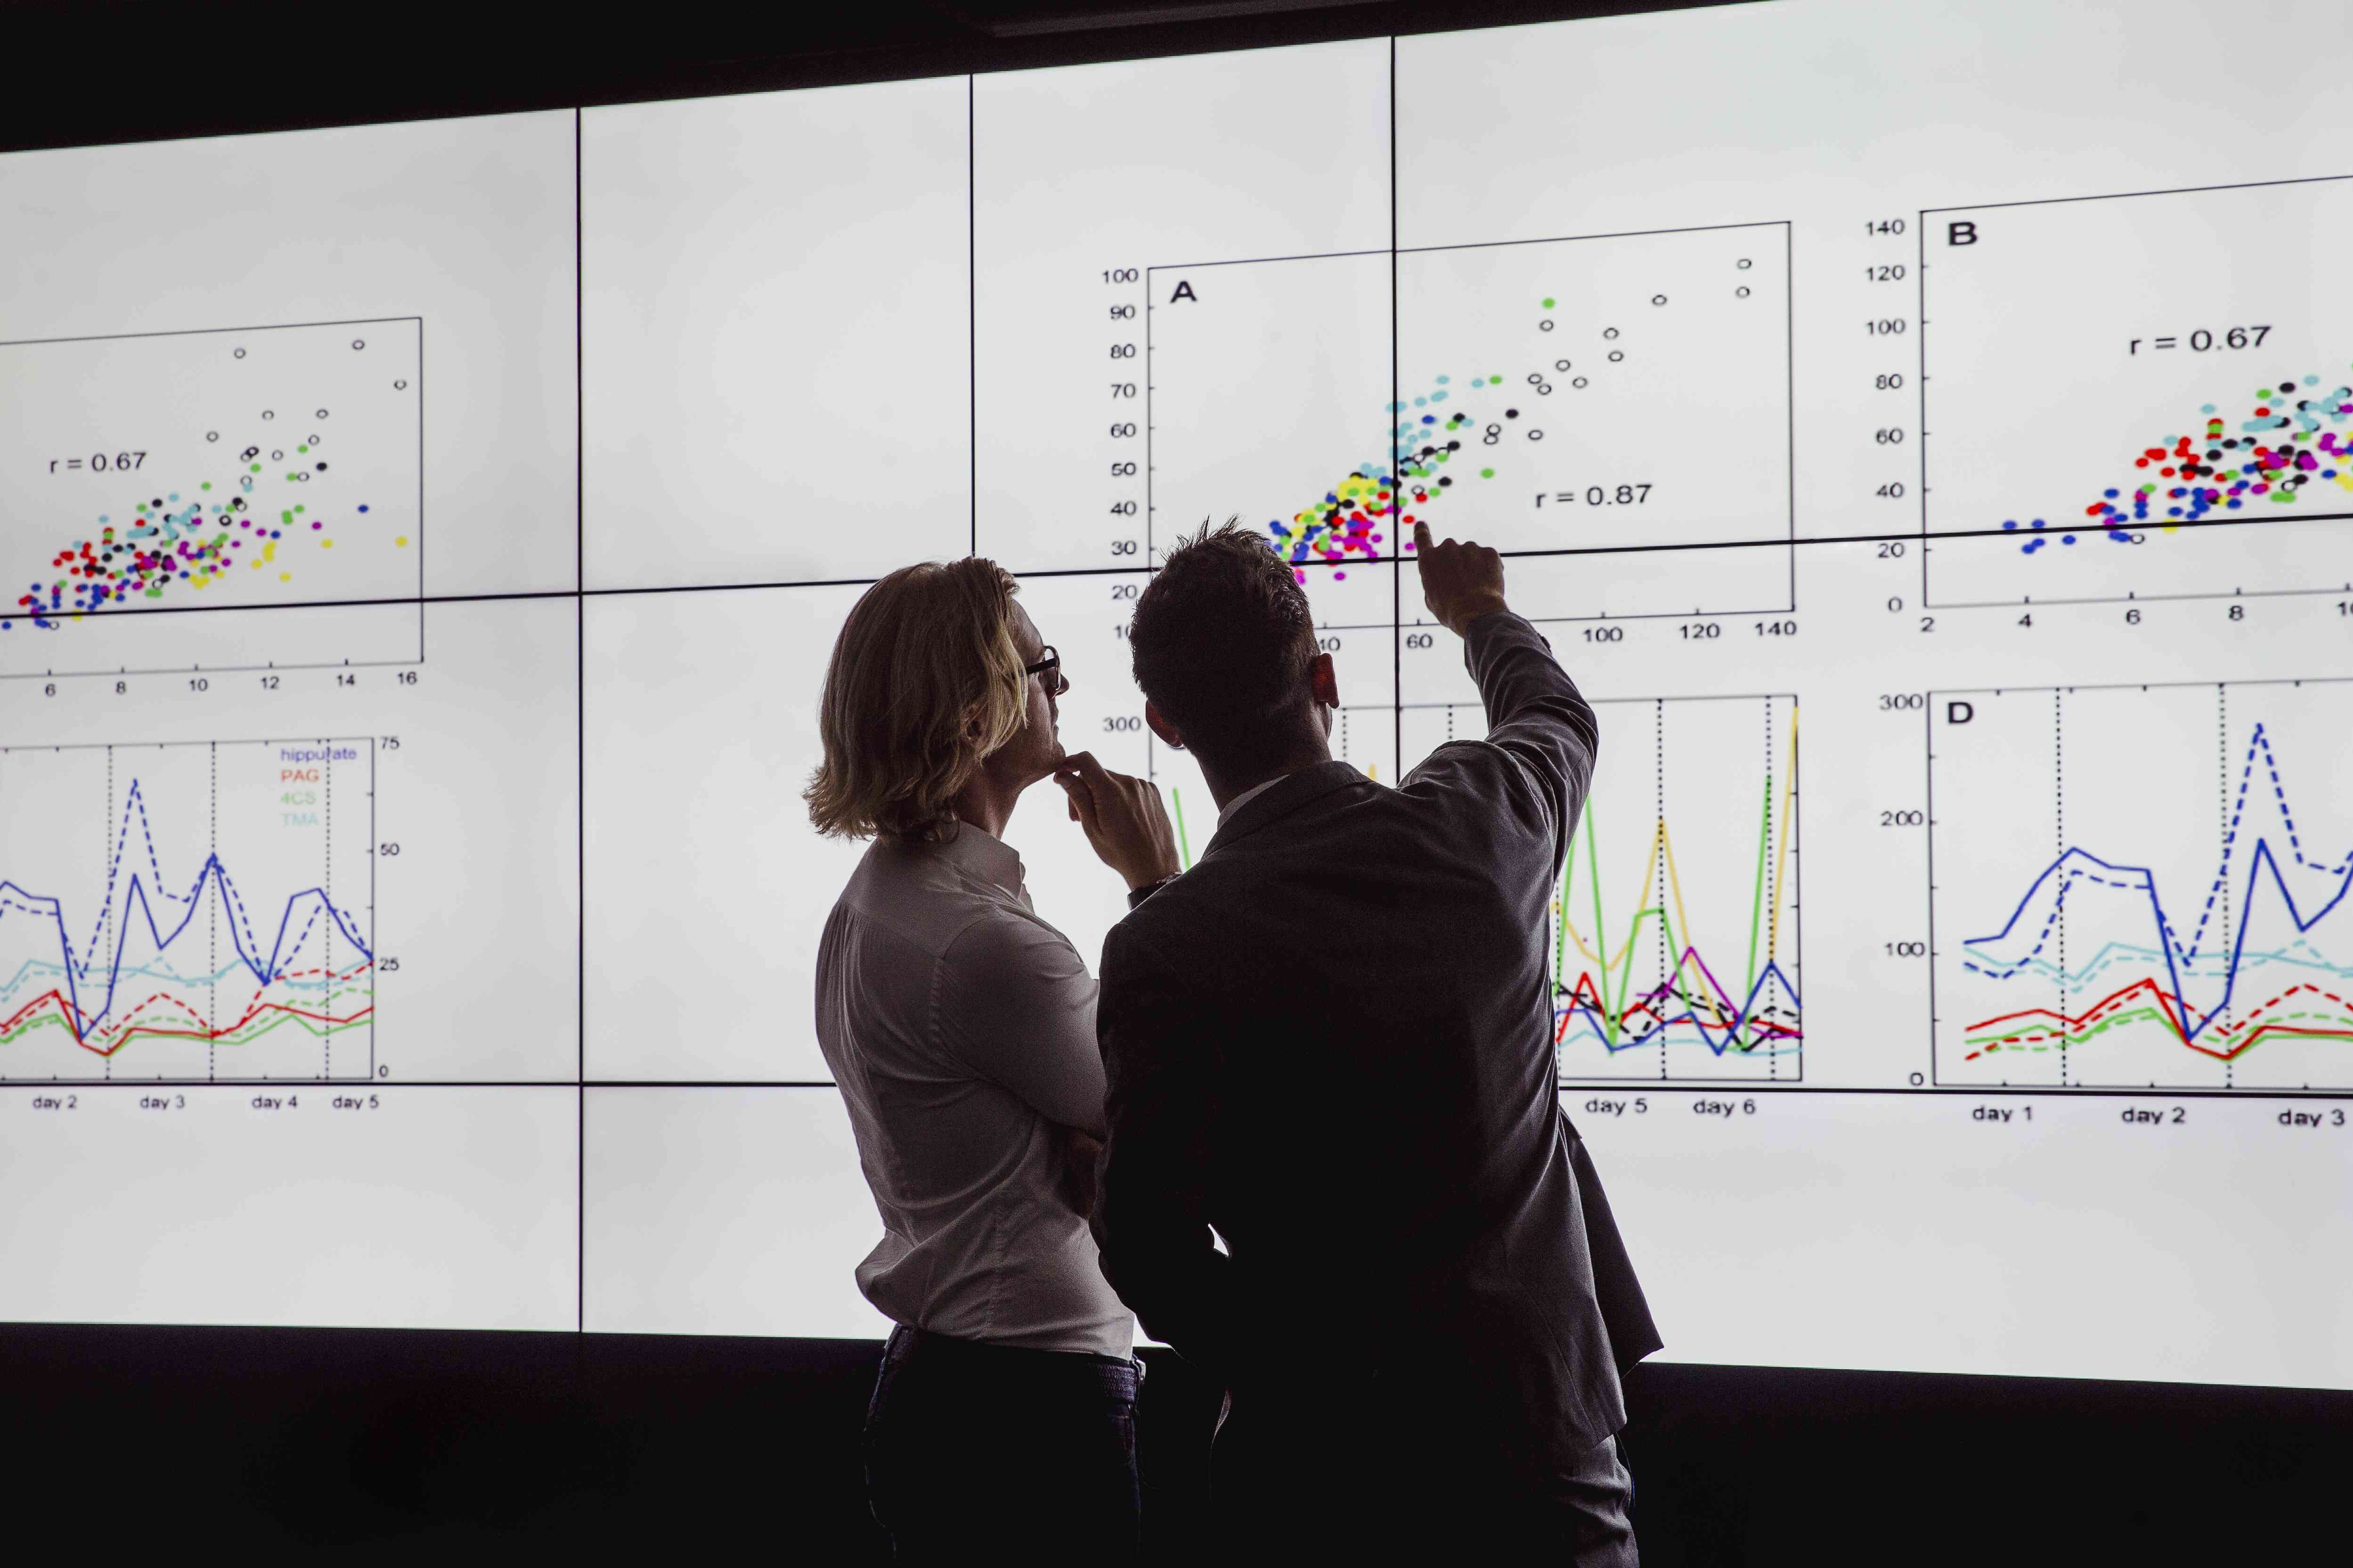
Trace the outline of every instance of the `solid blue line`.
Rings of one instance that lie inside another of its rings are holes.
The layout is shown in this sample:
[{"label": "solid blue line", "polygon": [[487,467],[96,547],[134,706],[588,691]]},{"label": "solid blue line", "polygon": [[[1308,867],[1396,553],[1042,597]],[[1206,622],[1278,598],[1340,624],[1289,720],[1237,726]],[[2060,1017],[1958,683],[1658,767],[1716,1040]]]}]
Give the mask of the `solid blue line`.
[{"label": "solid blue line", "polygon": [[[135,900],[160,956],[191,925],[206,877],[217,878],[224,899],[233,904],[238,918],[231,921],[232,950],[259,984],[267,985],[276,979],[293,911],[304,900],[316,897],[333,925],[342,931],[366,962],[373,963],[373,952],[320,887],[301,890],[287,900],[266,967],[257,963],[241,941],[238,929],[244,922],[244,906],[216,856],[209,856],[188,894],[186,914],[167,938],[155,921],[150,896],[138,873],[132,873],[121,894],[124,914]],[[94,1015],[85,1015],[79,999],[77,969],[87,971],[89,963],[77,966],[62,912],[62,901],[53,896],[35,894],[12,880],[0,879],[0,893],[13,890],[26,900],[47,905],[47,916],[55,926],[78,1037],[84,1037],[111,1014],[130,931],[128,918],[122,922],[110,963],[103,1006]],[[136,779],[125,797],[123,826],[119,833],[110,883],[119,875],[131,813],[135,805],[143,805]],[[106,910],[112,907],[115,895],[111,888],[93,931],[93,944],[104,928]]]}]

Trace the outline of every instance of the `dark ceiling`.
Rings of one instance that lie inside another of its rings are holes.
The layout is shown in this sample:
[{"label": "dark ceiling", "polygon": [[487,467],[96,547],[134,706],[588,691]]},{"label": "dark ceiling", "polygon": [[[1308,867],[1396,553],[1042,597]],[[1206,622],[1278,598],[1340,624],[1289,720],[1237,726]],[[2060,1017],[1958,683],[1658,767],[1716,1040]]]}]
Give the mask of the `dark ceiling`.
[{"label": "dark ceiling", "polygon": [[237,0],[211,5],[179,0],[0,0],[0,53],[9,81],[0,99],[0,150],[622,101],[1238,48],[1681,7],[1696,0],[1147,0],[1083,6],[1066,0],[863,0],[831,7],[727,5],[694,0],[607,8],[422,0],[401,5],[339,6],[318,0]]}]

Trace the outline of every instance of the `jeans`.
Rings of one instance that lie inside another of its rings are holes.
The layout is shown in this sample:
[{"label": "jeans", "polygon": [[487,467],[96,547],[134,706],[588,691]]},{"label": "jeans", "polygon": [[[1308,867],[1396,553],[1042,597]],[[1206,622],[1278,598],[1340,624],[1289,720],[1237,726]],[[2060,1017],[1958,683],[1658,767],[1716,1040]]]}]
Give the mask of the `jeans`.
[{"label": "jeans", "polygon": [[1139,1547],[1141,1503],[1135,1457],[1135,1404],[1142,1368],[1130,1360],[982,1344],[900,1326],[892,1333],[871,1401],[863,1436],[870,1503],[902,1563],[984,1562],[992,1550],[1064,1548],[1091,1563],[1132,1562]]}]

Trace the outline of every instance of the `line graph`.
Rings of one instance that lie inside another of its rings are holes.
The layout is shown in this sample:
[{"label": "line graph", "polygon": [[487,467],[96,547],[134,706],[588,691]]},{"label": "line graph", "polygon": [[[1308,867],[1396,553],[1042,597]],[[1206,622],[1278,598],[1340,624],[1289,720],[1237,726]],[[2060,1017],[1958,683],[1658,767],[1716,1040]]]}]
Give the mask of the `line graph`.
[{"label": "line graph", "polygon": [[290,1079],[364,1079],[374,1077],[373,816],[375,742],[370,739],[0,749],[0,804],[7,815],[0,876],[0,1081]]},{"label": "line graph", "polygon": [[[1599,702],[1601,753],[1585,812],[1568,847],[1550,914],[1555,1040],[1564,1080],[1800,1081],[1803,1036],[1799,930],[1797,704],[1793,696],[1620,700]],[[1475,704],[1435,704],[1401,710],[1407,756],[1416,760],[1447,741],[1483,735],[1483,713]]]},{"label": "line graph", "polygon": [[[2353,1081],[2353,960],[2336,933],[2353,872],[2353,841],[2327,788],[2344,749],[2353,689],[2335,681],[1945,694],[1933,716],[1932,784],[1949,804],[1933,828],[1941,873],[1931,902],[1945,937],[1936,947],[1938,1081],[2086,1087],[2336,1088]],[[2020,779],[2050,780],[2048,806],[1983,821],[1975,784],[1989,766],[2010,773],[2014,804]]]}]

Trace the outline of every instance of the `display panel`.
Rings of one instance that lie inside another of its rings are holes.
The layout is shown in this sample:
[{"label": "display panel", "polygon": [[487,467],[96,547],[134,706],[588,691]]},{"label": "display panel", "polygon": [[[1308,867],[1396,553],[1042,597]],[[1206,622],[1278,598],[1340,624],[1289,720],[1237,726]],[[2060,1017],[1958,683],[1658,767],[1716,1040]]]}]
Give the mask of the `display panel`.
[{"label": "display panel", "polygon": [[[2329,262],[2353,234],[2340,13],[2284,3],[2266,24],[2306,41],[2253,81],[2222,71],[2244,23],[2175,0],[2144,8],[1786,0],[1767,5],[543,115],[0,157],[0,1160],[68,1202],[23,1208],[7,1230],[5,1316],[871,1336],[849,1272],[881,1232],[812,1026],[816,940],[860,852],[806,827],[818,681],[848,607],[892,566],[976,551],[1006,563],[1069,677],[1060,738],[1162,787],[1188,865],[1216,830],[1204,782],[1145,729],[1123,638],[1135,596],[1181,534],[1237,516],[1296,571],[1341,681],[1333,751],[1385,784],[1486,722],[1454,639],[1419,607],[1409,520],[1504,549],[1511,594],[1597,704],[1603,750],[1546,924],[1563,1105],[1591,1141],[1673,1357],[1733,1363],[2353,1386],[2334,1306],[2353,1284],[2337,1194],[2353,1171],[2353,1022],[2333,933],[2353,861],[2333,793],[2353,689],[2353,329]],[[1093,963],[1126,900],[1045,785],[1010,825],[1034,903]],[[159,231],[185,259],[166,286],[132,258]]]}]

